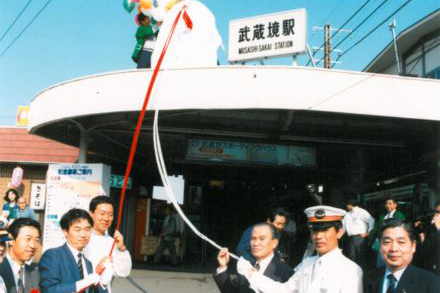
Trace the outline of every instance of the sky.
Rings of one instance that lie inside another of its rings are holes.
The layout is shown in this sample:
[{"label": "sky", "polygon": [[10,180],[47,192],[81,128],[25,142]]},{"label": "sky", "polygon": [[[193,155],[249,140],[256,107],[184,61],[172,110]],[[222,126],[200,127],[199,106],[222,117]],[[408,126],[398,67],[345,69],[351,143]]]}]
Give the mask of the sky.
[{"label": "sky", "polygon": [[[30,105],[33,98],[46,88],[70,79],[106,72],[133,69],[137,66],[130,58],[136,42],[134,35],[137,27],[134,21],[135,12],[129,13],[123,9],[122,0],[0,0],[0,126],[14,126],[18,105]],[[216,18],[217,27],[223,40],[225,50],[219,49],[218,53],[220,65],[228,65],[227,53],[228,41],[228,24],[230,20],[302,8],[307,8],[307,39],[310,47],[318,47],[322,45],[324,37],[322,30],[313,31],[313,27],[323,27],[326,22],[336,29],[368,0],[274,0],[270,1],[254,0],[201,0],[213,13]],[[335,65],[335,69],[361,71],[392,39],[387,21],[367,39],[352,49],[340,59],[341,63]],[[339,47],[343,52],[360,39],[408,0],[369,0],[364,9],[343,28],[352,30],[371,12],[384,1],[386,3]],[[440,8],[440,0],[413,0],[393,17],[397,20],[397,34],[434,11]],[[265,61],[265,65],[291,65],[293,60],[289,57]],[[29,1],[31,2],[6,35],[3,35]],[[307,55],[298,57],[298,65],[305,66],[308,61]],[[47,3],[49,3],[28,28],[19,36],[21,32]],[[345,37],[346,32],[332,38],[332,43],[336,44]]]}]

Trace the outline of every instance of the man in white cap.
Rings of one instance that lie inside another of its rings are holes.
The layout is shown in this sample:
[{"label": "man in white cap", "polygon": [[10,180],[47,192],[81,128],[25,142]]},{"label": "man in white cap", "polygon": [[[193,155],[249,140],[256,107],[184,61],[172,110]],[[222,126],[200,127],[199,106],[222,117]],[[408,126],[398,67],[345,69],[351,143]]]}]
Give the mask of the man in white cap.
[{"label": "man in white cap", "polygon": [[254,270],[248,262],[244,260],[240,260],[237,266],[238,271],[248,279],[251,286],[255,292],[272,293],[272,292],[283,293],[318,293],[322,292],[333,293],[362,293],[362,269],[356,264],[344,256],[338,246],[338,240],[343,236],[344,232],[342,228],[342,219],[346,213],[344,210],[326,206],[315,206],[305,210],[308,219],[311,236],[317,255],[306,258],[295,268],[295,274],[285,283],[276,282]]}]

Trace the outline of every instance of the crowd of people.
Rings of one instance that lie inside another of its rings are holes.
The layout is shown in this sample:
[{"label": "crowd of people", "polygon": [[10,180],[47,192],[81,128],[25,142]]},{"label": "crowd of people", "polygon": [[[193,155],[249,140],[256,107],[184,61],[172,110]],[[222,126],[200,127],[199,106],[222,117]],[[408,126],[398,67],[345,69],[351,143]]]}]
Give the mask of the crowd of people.
[{"label": "crowd of people", "polygon": [[222,293],[242,293],[246,292],[315,293],[321,292],[336,293],[355,293],[359,292],[372,293],[407,293],[440,292],[440,202],[436,202],[434,212],[426,216],[430,223],[412,222],[406,221],[404,214],[397,209],[398,203],[394,198],[388,198],[385,202],[385,212],[376,221],[368,211],[360,207],[354,199],[346,202],[346,210],[323,205],[307,208],[305,212],[310,233],[310,243],[301,262],[293,268],[287,265],[281,235],[289,220],[287,212],[281,208],[274,209],[269,215],[266,221],[247,228],[238,244],[236,251],[240,258],[236,267],[238,274],[235,278],[228,269],[229,259],[229,252],[227,248],[222,249],[217,256],[218,267],[213,279]]},{"label": "crowd of people", "polygon": [[[125,277],[129,276],[132,266],[131,256],[124,243],[124,238],[118,230],[111,237],[109,229],[113,222],[115,206],[113,200],[107,196],[98,196],[92,199],[89,205],[89,211],[74,208],[66,212],[60,220],[60,226],[65,238],[65,243],[59,247],[47,249],[42,255],[37,266],[32,260],[41,248],[41,228],[39,222],[35,220],[35,214],[27,212],[25,208],[21,206],[21,198],[16,190],[8,190],[5,197],[4,215],[11,217],[6,225],[7,234],[1,236],[0,254],[4,254],[0,258],[0,292],[16,293],[39,292],[84,292],[88,293],[97,292],[111,292],[111,282],[114,277]],[[114,243],[114,249],[110,255]]]},{"label": "crowd of people", "polygon": [[[237,275],[231,273],[229,252],[227,248],[221,249],[217,256],[218,267],[213,279],[222,293],[265,292],[297,292],[312,293],[316,292],[341,293],[371,292],[392,293],[435,293],[440,292],[440,202],[436,202],[434,211],[415,222],[407,222],[395,199],[389,197],[385,202],[385,212],[375,220],[367,210],[360,207],[356,201],[350,199],[346,204],[346,210],[322,205],[307,208],[304,212],[307,218],[307,226],[310,232],[310,242],[300,263],[292,267],[289,263],[289,237],[283,237],[287,230],[291,231],[289,215],[282,207],[273,209],[263,223],[249,226],[244,232],[235,250],[240,257],[236,267]],[[66,242],[59,247],[47,249],[42,255],[37,266],[32,260],[41,248],[41,229],[33,211],[27,207],[25,199],[19,196],[15,189],[6,191],[3,209],[4,224],[7,233],[0,234],[0,292],[111,292],[112,277],[128,277],[131,271],[132,261],[120,231],[108,231],[113,222],[115,205],[109,196],[98,196],[91,200],[88,211],[74,208],[65,213],[59,221]],[[161,241],[153,261],[158,265],[165,249],[170,249],[172,265],[177,265],[175,242],[180,224],[172,208],[167,205],[164,210],[165,217],[162,228]],[[110,253],[114,243],[114,251]]]}]

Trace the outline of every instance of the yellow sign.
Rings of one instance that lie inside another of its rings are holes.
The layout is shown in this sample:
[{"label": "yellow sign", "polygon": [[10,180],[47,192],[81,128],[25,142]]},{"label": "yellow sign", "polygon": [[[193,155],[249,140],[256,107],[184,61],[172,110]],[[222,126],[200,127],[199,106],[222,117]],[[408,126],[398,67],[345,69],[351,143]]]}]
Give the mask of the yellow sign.
[{"label": "yellow sign", "polygon": [[27,127],[29,124],[29,119],[30,107],[28,106],[18,106],[17,117],[16,122],[16,126],[19,127]]}]

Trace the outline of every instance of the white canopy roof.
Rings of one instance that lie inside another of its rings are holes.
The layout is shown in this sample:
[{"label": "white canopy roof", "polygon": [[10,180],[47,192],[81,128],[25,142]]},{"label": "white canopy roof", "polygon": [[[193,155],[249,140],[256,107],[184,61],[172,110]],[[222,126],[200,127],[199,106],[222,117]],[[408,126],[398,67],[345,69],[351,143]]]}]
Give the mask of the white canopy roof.
[{"label": "white canopy roof", "polygon": [[[198,68],[167,70],[159,73],[149,109],[159,108],[168,110],[191,109],[275,109],[308,110],[430,120],[440,121],[440,81],[436,80],[357,72],[298,67],[240,66],[220,66],[212,68]],[[140,110],[152,75],[153,70],[131,70],[84,77],[53,86],[45,90],[35,97],[31,104],[30,130],[34,131],[39,127],[56,121],[89,115]]]}]

